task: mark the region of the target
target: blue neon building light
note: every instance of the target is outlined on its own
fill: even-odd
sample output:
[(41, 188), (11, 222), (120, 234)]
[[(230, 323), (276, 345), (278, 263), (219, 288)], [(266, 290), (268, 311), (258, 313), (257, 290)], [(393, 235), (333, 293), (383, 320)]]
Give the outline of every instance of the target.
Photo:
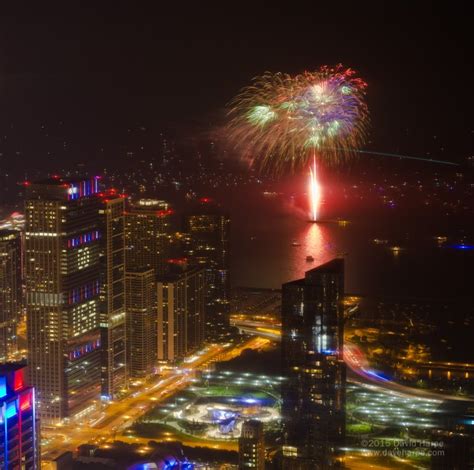
[(68, 248), (73, 248), (81, 246), (92, 242), (97, 240), (101, 238), (101, 234), (98, 230), (94, 230), (94, 231), (89, 232), (70, 238), (67, 242)]
[(15, 416), (16, 416), (17, 412), (16, 401), (7, 403), (5, 415), (6, 419), (9, 419)]
[(6, 377), (4, 376), (0, 376), (0, 398), (2, 398), (6, 396), (7, 394)]
[[(34, 391), (32, 387), (25, 386), (23, 382), (24, 366), (19, 364), (0, 364), (0, 422), (2, 434), (2, 441), (0, 446), (1, 462), (1, 469), (18, 468), (22, 467), (34, 470), (39, 470), (37, 438), (35, 430), (36, 424), (35, 414)], [(29, 419), (21, 419), (23, 417)]]
[(75, 200), (95, 194), (99, 192), (98, 181), (99, 177), (95, 176), (95, 177), (88, 179), (90, 180), (85, 180), (73, 183), (70, 184), (68, 190), (68, 200)]

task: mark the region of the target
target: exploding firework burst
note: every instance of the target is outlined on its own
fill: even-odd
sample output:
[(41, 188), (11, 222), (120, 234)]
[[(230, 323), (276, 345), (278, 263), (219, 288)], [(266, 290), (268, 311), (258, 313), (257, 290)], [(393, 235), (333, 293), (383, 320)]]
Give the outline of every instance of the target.
[(308, 72), (295, 76), (279, 73), (267, 73), (254, 79), (252, 84), (242, 90), (229, 106), (230, 121), (228, 127), (230, 137), (235, 146), (252, 159), (254, 166), (262, 171), (276, 173), (286, 171), (293, 171), (303, 166), (315, 155), (318, 160), (330, 164), (336, 164), (350, 157), (362, 145), (366, 138), (368, 122), (368, 110), (365, 101), (366, 82), (357, 77), (353, 70), (339, 65), (335, 67), (322, 66), (317, 72)]

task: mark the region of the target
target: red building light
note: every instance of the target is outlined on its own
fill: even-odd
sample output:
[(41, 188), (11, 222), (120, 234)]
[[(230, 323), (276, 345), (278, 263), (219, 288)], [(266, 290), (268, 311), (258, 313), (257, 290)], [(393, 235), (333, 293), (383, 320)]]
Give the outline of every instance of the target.
[(23, 369), (18, 369), (20, 370), (15, 371), (14, 376), (14, 382), (13, 387), (15, 392), (16, 391), (21, 390), (24, 386), (24, 382)]
[(168, 263), (178, 265), (183, 265), (187, 263), (187, 258), (172, 258), (167, 260)]
[(161, 210), (156, 212), (157, 216), (159, 217), (163, 217), (168, 216), (174, 213), (172, 209), (167, 209), (169, 210)]
[(27, 391), (29, 392), (22, 394), (24, 395), (20, 395), (20, 409), (21, 411), (25, 411), (31, 408), (32, 404), (32, 402), (31, 391)]

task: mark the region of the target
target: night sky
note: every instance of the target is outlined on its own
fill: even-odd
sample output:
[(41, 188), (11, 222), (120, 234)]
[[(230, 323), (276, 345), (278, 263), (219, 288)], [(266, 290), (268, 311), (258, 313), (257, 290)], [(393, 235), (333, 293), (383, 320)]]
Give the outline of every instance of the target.
[(157, 2), (129, 2), (87, 2), (91, 5), (106, 3), (99, 8), (85, 7), (48, 9), (48, 2), (42, 2), (38, 7), (2, 13), (0, 28), (0, 126), (1, 134), (16, 133), (15, 138), (30, 141), (29, 133), (42, 124), (53, 126), (61, 121), (73, 139), (96, 144), (109, 141), (123, 128), (132, 125), (160, 124), (184, 135), (217, 125), (230, 98), (254, 76), (267, 70), (294, 73), (340, 62), (357, 69), (369, 84), (369, 104), (372, 116), (372, 148), (423, 154), (444, 147), (444, 159), (460, 159), (470, 155), (472, 135), (472, 50), (469, 46), (469, 15), (454, 3), (449, 10), (429, 2), (413, 2), (387, 7), (384, 2), (336, 2), (293, 3), (280, 8), (269, 2), (256, 7), (242, 2), (221, 2), (219, 7), (204, 7), (208, 2), (180, 2), (175, 11), (166, 10)]

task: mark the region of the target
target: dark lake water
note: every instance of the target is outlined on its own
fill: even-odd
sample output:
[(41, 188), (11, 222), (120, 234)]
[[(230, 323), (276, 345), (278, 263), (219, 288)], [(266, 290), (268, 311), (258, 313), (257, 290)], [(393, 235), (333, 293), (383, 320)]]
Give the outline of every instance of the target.
[[(378, 210), (371, 213), (346, 210), (343, 217), (347, 220), (347, 225), (337, 221), (339, 212), (322, 206), (322, 223), (309, 223), (298, 202), (285, 195), (266, 197), (262, 193), (232, 198), (231, 206), (232, 226), (232, 285), (237, 286), (280, 288), (282, 283), (302, 277), (305, 271), (343, 253), (346, 260), (346, 292), (377, 296), (444, 297), (472, 295), (472, 272), (474, 260), (474, 250), (452, 247), (464, 239), (465, 243), (471, 243), (468, 222), (431, 214), (417, 215), (405, 215), (400, 211)], [(447, 236), (447, 241), (441, 244), (436, 240), (436, 236)], [(377, 244), (374, 239), (387, 240), (387, 244)], [(306, 262), (307, 255), (314, 256), (314, 262)], [(394, 246), (400, 247), (399, 251), (392, 250)]]

